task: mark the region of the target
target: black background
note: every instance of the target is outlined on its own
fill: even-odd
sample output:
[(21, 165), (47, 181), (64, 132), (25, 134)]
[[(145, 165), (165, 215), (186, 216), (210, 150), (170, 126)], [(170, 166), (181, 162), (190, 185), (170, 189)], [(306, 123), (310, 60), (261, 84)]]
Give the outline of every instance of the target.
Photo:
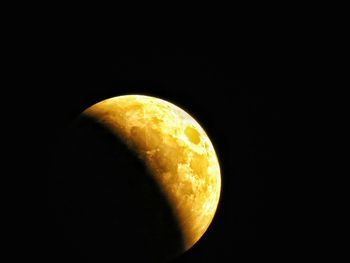
[[(195, 41), (191, 42), (186, 40), (179, 43), (166, 44), (162, 42), (156, 45), (148, 43), (144, 37), (125, 45), (108, 39), (94, 41), (82, 40), (74, 35), (50, 40), (56, 42), (46, 48), (42, 66), (43, 82), (40, 98), (39, 121), (45, 125), (39, 132), (40, 140), (44, 142), (42, 162), (43, 179), (45, 183), (50, 175), (52, 155), (61, 135), (81, 111), (95, 103), (110, 97), (128, 94), (142, 94), (158, 97), (172, 102), (191, 114), (207, 132), (216, 150), (220, 162), (222, 178), (222, 193), (217, 213), (207, 232), (193, 248), (173, 262), (224, 262), (246, 258), (270, 258), (281, 241), (278, 207), (271, 208), (271, 189), (279, 187), (275, 180), (280, 168), (280, 160), (279, 151), (281, 144), (279, 125), (281, 106), (284, 102), (281, 91), (284, 81), (284, 69), (279, 65), (285, 51), (276, 47), (276, 37), (259, 31), (248, 35), (238, 37), (230, 41), (220, 39), (210, 42)], [(42, 226), (40, 231), (39, 256), (51, 262), (57, 259), (68, 258), (72, 260), (84, 260), (83, 256), (73, 249), (62, 234), (62, 230), (57, 223), (54, 210), (46, 197), (42, 196), (44, 203), (40, 210)]]

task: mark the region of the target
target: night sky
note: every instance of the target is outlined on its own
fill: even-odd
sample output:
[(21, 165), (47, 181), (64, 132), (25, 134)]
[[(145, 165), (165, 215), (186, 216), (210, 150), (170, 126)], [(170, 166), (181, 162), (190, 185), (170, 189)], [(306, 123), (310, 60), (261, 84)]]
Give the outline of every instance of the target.
[[(73, 41), (58, 41), (53, 50), (48, 50), (45, 67), (45, 85), (48, 89), (43, 93), (48, 99), (45, 112), (42, 116), (46, 124), (45, 130), (47, 177), (49, 182), (57, 168), (57, 147), (62, 141), (62, 136), (80, 112), (97, 102), (115, 96), (130, 94), (140, 94), (158, 97), (174, 103), (189, 113), (198, 121), (208, 134), (214, 146), (220, 162), (222, 179), (222, 193), (217, 213), (207, 232), (193, 248), (173, 262), (231, 262), (245, 258), (261, 259), (273, 251), (269, 244), (278, 243), (276, 236), (276, 229), (272, 230), (277, 223), (276, 212), (271, 210), (268, 190), (277, 186), (271, 180), (279, 168), (278, 153), (280, 145), (278, 122), (281, 118), (280, 111), (281, 99), (279, 89), (281, 82), (281, 72), (273, 45), (267, 37), (259, 36), (242, 38), (232, 42), (218, 42), (208, 45), (202, 45), (200, 41), (190, 44), (174, 44), (170, 47), (162, 44), (157, 45), (123, 44), (116, 45), (100, 42), (96, 44)], [(47, 262), (60, 261), (69, 258), (73, 262), (84, 259), (84, 255), (72, 246), (58, 221), (59, 216), (51, 199), (47, 198), (47, 205), (45, 209), (45, 227), (42, 249), (43, 257), (49, 259)], [(48, 192), (49, 197), (51, 189), (49, 185)]]

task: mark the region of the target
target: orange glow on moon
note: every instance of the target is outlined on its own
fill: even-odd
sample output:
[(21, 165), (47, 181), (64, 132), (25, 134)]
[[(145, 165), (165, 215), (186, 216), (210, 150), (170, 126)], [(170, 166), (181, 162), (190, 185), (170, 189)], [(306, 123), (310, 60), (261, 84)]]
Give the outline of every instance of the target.
[(216, 211), (220, 197), (221, 185), (221, 179), (219, 163), (213, 145), (203, 129), (189, 114), (173, 104), (157, 98), (139, 95), (127, 95), (107, 99), (92, 106), (83, 112), (83, 115), (91, 117), (110, 129), (115, 135), (119, 137), (132, 149), (136, 152), (146, 165), (169, 201), (179, 224), (185, 241), (185, 250), (193, 246), (203, 235), (211, 223)]

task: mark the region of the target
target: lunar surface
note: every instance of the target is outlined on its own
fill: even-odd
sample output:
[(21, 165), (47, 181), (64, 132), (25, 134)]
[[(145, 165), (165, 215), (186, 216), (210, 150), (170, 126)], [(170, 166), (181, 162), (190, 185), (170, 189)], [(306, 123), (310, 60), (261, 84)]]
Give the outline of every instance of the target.
[(136, 151), (141, 159), (145, 162), (171, 204), (177, 217), (185, 239), (185, 249), (188, 249), (197, 242), (207, 229), (213, 218), (219, 201), (221, 181), (219, 163), (212, 144), (201, 126), (188, 114), (177, 106), (158, 98), (136, 95), (130, 95), (108, 99), (94, 105), (83, 112), (83, 114), (94, 118), (104, 125), (110, 128), (116, 135), (121, 137), (130, 147)]
[[(163, 262), (188, 250), (202, 237), (212, 221), (218, 205), (221, 188), (221, 179), (219, 163), (213, 145), (203, 129), (189, 114), (173, 104), (157, 98), (139, 95), (126, 95), (112, 98), (102, 101), (88, 108), (81, 114), (78, 127), (69, 150), (64, 150), (64, 157), (68, 159), (66, 167), (58, 176), (59, 185), (57, 201), (61, 207), (62, 221), (77, 246), (85, 248), (87, 255), (95, 250), (96, 258), (106, 254), (114, 255), (118, 253), (131, 259), (138, 254), (152, 262)], [(60, 160), (59, 167), (63, 166)]]

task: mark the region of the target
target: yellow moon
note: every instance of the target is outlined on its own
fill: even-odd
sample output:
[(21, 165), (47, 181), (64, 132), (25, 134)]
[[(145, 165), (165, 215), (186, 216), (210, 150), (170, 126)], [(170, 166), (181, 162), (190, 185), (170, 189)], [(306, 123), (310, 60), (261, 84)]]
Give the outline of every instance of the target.
[(171, 103), (158, 98), (140, 95), (126, 95), (111, 98), (100, 102), (85, 110), (82, 114), (96, 120), (110, 130), (136, 152), (138, 156), (146, 165), (154, 179), (159, 185), (171, 206), (178, 222), (184, 238), (184, 247), (187, 251), (202, 237), (212, 221), (219, 202), (221, 187), (221, 179), (219, 163), (213, 145), (205, 132), (198, 122), (183, 110)]

